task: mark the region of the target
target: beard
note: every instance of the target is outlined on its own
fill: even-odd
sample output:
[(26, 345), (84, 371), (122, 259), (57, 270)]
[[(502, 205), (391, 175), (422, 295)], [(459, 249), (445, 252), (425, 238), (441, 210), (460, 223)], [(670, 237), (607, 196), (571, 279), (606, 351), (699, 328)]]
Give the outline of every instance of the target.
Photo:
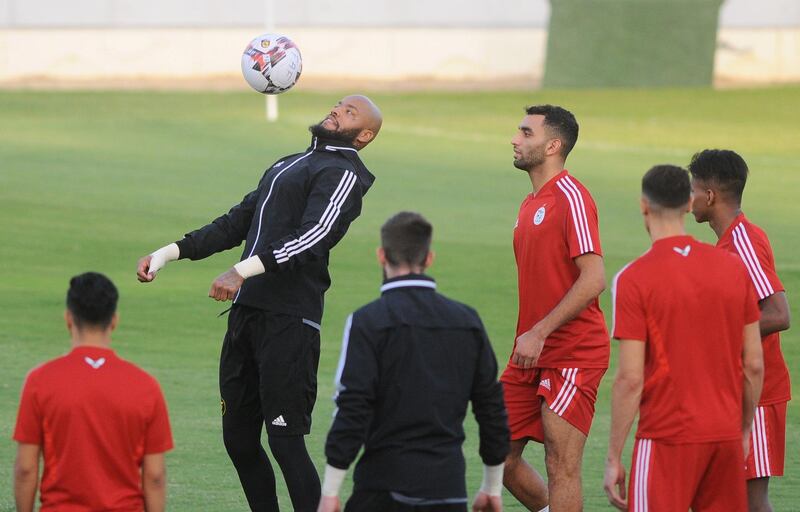
[(533, 148), (530, 152), (521, 154), (520, 158), (514, 160), (513, 164), (516, 168), (528, 172), (545, 162), (545, 150), (544, 145), (539, 147)]
[(309, 130), (311, 134), (317, 137), (345, 143), (351, 145), (353, 145), (361, 130), (359, 128), (330, 130), (322, 126), (324, 120), (317, 124), (309, 126)]

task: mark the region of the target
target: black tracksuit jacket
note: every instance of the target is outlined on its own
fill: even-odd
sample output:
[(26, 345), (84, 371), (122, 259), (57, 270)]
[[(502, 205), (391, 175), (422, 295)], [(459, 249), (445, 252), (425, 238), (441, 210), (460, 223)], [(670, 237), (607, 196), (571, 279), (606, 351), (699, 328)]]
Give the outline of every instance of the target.
[(354, 490), (389, 491), (408, 497), (427, 499), (453, 499), (466, 497), (463, 423), (469, 401), (479, 426), (480, 456), (486, 465), (496, 465), (503, 462), (509, 450), (509, 433), (501, 386), (497, 380), (497, 362), (480, 318), (472, 308), (451, 300), (436, 292), (434, 280), (426, 276), (413, 274), (386, 280), (379, 299), (359, 309), (348, 318), (337, 375), (336, 413), (327, 439), (325, 452), (329, 465), (345, 470), (354, 460), (363, 444), (364, 450), (354, 472)]
[(197, 260), (237, 246), (246, 241), (241, 260), (258, 255), (267, 271), (245, 281), (234, 303), (274, 312), (294, 315), (319, 323), (322, 317), (324, 292), (331, 286), (328, 270), (329, 251), (345, 234), (350, 224), (361, 212), (362, 198), (374, 182), (374, 177), (364, 165), (353, 147), (343, 143), (314, 137), (311, 145), (305, 152), (287, 156), (274, 164), (265, 172), (256, 189), (246, 195), (240, 203), (204, 227), (186, 234), (178, 243), (181, 259)]

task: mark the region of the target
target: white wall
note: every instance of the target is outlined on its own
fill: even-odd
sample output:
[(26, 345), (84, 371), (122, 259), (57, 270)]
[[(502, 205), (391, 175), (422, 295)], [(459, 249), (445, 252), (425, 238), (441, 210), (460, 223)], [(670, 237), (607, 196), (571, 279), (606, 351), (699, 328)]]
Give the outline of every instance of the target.
[[(51, 87), (60, 85), (149, 87), (163, 85), (244, 88), (240, 73), (240, 55), (248, 40), (261, 31), (258, 27), (219, 29), (25, 29), (0, 31), (0, 86), (30, 86)], [(302, 50), (304, 61), (302, 84), (315, 87), (358, 82), (396, 82), (393, 86), (476, 86), (490, 88), (536, 87), (544, 71), (547, 33), (542, 29), (442, 29), (419, 28), (385, 29), (317, 28), (285, 27)], [(724, 85), (800, 83), (800, 29), (732, 29), (720, 30), (715, 65), (715, 82)]]
[[(549, 0), (541, 0), (401, 0), (240, 0), (0, 0), (0, 28), (77, 27), (248, 27), (265, 25), (269, 2), (274, 4), (272, 19), (275, 25), (311, 27), (351, 26), (408, 27), (481, 27), (485, 28), (516, 27), (545, 28), (549, 19)], [(721, 26), (728, 28), (800, 27), (800, 0), (725, 0), (720, 15)]]
[[(266, 3), (261, 0), (0, 0), (0, 30), (0, 86), (37, 85), (48, 87), (61, 84), (149, 86), (178, 81), (184, 85), (244, 87), (239, 72), (240, 54), (248, 40), (262, 31)], [(305, 56), (302, 84), (316, 86), (348, 80), (432, 84), (437, 80), (452, 85), (472, 84), (488, 87), (531, 87), (539, 84), (545, 64), (549, 0), (501, 0), (490, 5), (484, 0), (293, 0), (281, 3), (278, 19), (297, 20), (298, 24), (278, 24), (279, 30), (293, 36)], [(720, 84), (747, 84), (800, 82), (800, 0), (729, 0), (723, 5), (715, 66), (715, 80)]]
[[(327, 81), (363, 81), (386, 82), (401, 80), (429, 80), (473, 82), (492, 87), (535, 86), (544, 66), (546, 35), (545, 30), (513, 29), (432, 29), (426, 28), (388, 29), (339, 29), (286, 27), (286, 31), (297, 43), (303, 55), (303, 81), (322, 85)], [(190, 79), (202, 85), (204, 79), (229, 80), (231, 85), (245, 87), (240, 72), (240, 57), (248, 41), (260, 32), (259, 28), (234, 29), (90, 29), (12, 30), (0, 31), (0, 85), (56, 83), (60, 81), (84, 82), (86, 86), (98, 81), (127, 82), (132, 86), (147, 80)]]

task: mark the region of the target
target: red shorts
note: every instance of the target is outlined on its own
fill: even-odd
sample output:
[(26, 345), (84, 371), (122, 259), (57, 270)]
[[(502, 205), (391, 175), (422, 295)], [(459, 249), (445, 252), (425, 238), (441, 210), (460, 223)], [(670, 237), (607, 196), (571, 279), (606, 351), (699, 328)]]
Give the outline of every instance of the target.
[(636, 439), (632, 461), (628, 493), (628, 510), (634, 512), (663, 512), (686, 511), (691, 507), (693, 512), (747, 512), (746, 486), (744, 476), (742, 444), (740, 440), (708, 443), (671, 444), (645, 439)]
[(508, 366), (501, 377), (512, 440), (532, 439), (540, 443), (544, 441), (544, 435), (541, 417), (542, 401), (557, 415), (588, 436), (593, 418), (598, 385), (606, 370), (602, 369), (556, 368), (535, 368), (525, 369)]
[(787, 402), (763, 406), (756, 407), (752, 429), (750, 451), (746, 460), (746, 476), (747, 480), (773, 476), (782, 476), (784, 471), (785, 445), (785, 438)]

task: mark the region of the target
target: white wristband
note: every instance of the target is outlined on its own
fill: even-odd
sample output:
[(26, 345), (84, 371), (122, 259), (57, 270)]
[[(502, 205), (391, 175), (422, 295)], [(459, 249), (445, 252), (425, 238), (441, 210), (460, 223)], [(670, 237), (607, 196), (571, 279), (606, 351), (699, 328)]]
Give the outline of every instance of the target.
[(335, 468), (328, 464), (325, 469), (324, 478), (321, 491), (322, 496), (334, 497), (338, 496), (342, 484), (346, 475), (347, 470)]
[(490, 466), (484, 465), (484, 470), (483, 479), (480, 491), (490, 496), (500, 496), (502, 491), (503, 481), (503, 476), (504, 464), (500, 464), (495, 466)]
[(265, 272), (265, 268), (261, 260), (258, 256), (252, 256), (252, 257), (245, 259), (234, 265), (234, 269), (244, 278), (246, 279), (253, 276), (261, 274)]
[(176, 243), (171, 244), (161, 248), (151, 254), (151, 259), (147, 273), (154, 274), (164, 267), (167, 263), (178, 259), (180, 255), (180, 250)]

